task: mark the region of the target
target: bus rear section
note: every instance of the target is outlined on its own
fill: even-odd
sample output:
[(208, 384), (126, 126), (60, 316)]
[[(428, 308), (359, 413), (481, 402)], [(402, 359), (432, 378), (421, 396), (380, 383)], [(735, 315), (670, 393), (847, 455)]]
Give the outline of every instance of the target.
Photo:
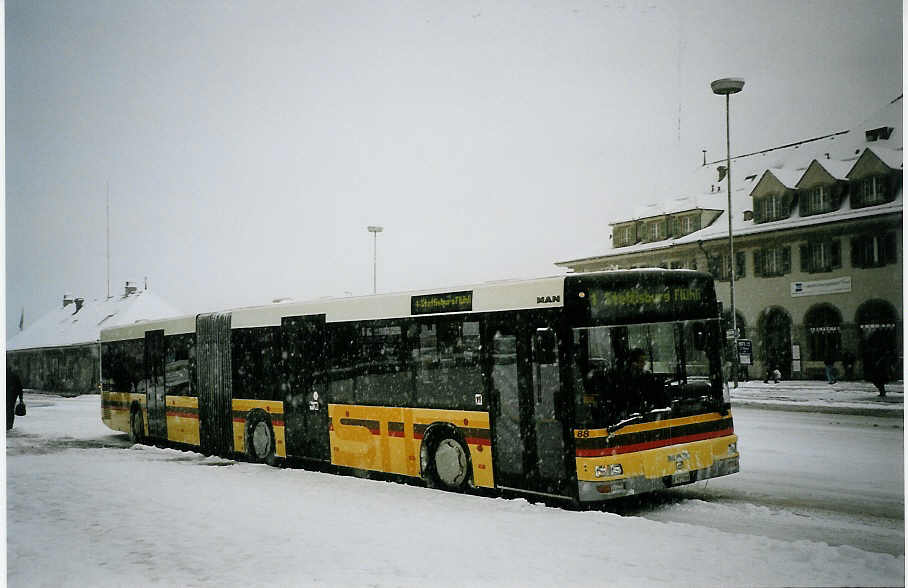
[(633, 282), (613, 281), (587, 284), (570, 294), (586, 301), (581, 313), (574, 311), (572, 333), (574, 410), (573, 445), (580, 502), (593, 502), (678, 486), (739, 472), (739, 453), (721, 362), (722, 334), (712, 283), (707, 276), (690, 272), (687, 276), (662, 274), (650, 281), (638, 274)]

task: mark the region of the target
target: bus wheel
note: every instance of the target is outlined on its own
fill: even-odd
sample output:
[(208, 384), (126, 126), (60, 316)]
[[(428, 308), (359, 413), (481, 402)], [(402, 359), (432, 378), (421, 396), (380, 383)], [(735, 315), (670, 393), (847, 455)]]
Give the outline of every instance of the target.
[(443, 437), (435, 446), (431, 460), (431, 472), (434, 478), (442, 487), (453, 490), (462, 490), (465, 486), (469, 476), (469, 461), (466, 448), (456, 439), (449, 437)]
[(131, 413), (130, 418), (130, 426), (129, 439), (134, 444), (140, 444), (144, 442), (144, 421), (140, 407), (135, 407)]
[(246, 451), (248, 458), (252, 461), (273, 465), (275, 460), (274, 450), (275, 446), (274, 436), (270, 420), (262, 411), (252, 411), (247, 418), (246, 435)]

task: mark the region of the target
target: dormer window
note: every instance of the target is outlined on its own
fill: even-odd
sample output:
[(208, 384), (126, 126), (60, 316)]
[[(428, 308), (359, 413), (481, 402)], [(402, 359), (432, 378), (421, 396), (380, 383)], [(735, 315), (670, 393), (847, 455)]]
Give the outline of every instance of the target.
[(619, 247), (631, 245), (636, 242), (636, 238), (633, 224), (616, 227), (613, 231), (614, 246)]
[(859, 201), (855, 206), (867, 206), (884, 203), (888, 201), (887, 179), (882, 176), (871, 176), (858, 181), (857, 190), (857, 194)]
[(830, 186), (820, 186), (813, 187), (808, 193), (809, 207), (812, 212), (825, 212), (831, 208), (831, 199)]
[(650, 241), (657, 241), (661, 239), (660, 234), (660, 227), (661, 223), (655, 222), (656, 223), (651, 223), (649, 227), (649, 231)]
[(879, 140), (888, 140), (894, 128), (886, 126), (874, 129), (865, 131), (865, 135), (866, 141), (871, 142)]
[(785, 194), (773, 194), (757, 199), (755, 203), (755, 216), (758, 222), (767, 222), (786, 218), (789, 216), (790, 202), (790, 197)]
[(680, 223), (681, 233), (685, 235), (690, 233), (693, 229), (693, 217), (689, 216), (685, 216), (680, 219)]

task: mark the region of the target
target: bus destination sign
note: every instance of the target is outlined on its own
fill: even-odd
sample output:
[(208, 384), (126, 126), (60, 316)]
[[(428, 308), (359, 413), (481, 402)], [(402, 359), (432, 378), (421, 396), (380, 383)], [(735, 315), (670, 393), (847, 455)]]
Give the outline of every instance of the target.
[(419, 315), (441, 313), (472, 311), (472, 291), (461, 291), (459, 292), (452, 292), (435, 294), (411, 296), (411, 315)]
[(692, 310), (700, 306), (703, 294), (700, 289), (682, 286), (665, 286), (660, 288), (646, 288), (636, 287), (616, 289), (591, 289), (590, 294), (590, 310), (593, 318), (617, 318), (632, 314), (637, 315), (641, 313), (654, 313), (658, 315), (680, 312), (687, 308)]

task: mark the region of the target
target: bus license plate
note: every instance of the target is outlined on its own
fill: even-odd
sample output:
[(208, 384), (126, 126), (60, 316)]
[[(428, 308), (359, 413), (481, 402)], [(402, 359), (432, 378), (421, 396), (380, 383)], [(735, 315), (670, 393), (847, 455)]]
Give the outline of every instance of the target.
[(684, 484), (690, 482), (690, 472), (685, 472), (672, 475), (672, 485), (680, 484)]

